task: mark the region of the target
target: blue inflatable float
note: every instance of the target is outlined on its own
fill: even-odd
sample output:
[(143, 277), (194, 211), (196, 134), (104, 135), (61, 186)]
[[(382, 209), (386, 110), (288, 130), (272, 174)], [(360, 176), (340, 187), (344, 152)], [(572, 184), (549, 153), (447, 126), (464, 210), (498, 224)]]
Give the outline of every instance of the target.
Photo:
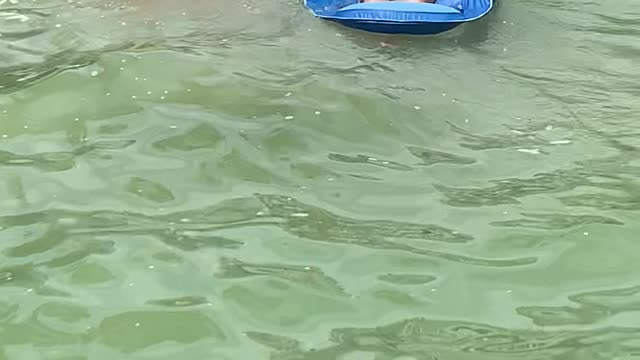
[(494, 0), (438, 0), (434, 3), (425, 3), (398, 1), (364, 2), (357, 0), (304, 0), (304, 4), (317, 17), (336, 22), (349, 27), (372, 32), (394, 34), (432, 35), (450, 30), (464, 23), (476, 20), (489, 13), (494, 8)]

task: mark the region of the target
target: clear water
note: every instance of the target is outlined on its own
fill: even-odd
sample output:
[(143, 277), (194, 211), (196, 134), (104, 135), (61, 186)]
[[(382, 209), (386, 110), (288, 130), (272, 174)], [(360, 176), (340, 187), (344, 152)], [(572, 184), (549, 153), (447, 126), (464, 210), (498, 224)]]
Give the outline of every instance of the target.
[(133, 0), (126, 2), (55, 0), (0, 0), (0, 359), (127, 359), (442, 360), (627, 360), (640, 359), (640, 268), (638, 264), (640, 221), (640, 2), (633, 0), (505, 1), (486, 19), (437, 37), (384, 36), (348, 30), (313, 18), (298, 1), (250, 0)]

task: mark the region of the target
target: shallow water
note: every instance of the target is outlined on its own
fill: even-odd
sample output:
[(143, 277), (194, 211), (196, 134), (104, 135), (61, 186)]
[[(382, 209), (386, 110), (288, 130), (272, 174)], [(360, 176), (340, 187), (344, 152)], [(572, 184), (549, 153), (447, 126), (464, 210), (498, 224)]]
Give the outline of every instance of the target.
[(638, 264), (640, 220), (640, 41), (640, 1), (504, 1), (488, 18), (436, 37), (382, 36), (353, 31), (315, 19), (296, 1), (97, 1), (0, 1), (0, 359), (194, 359), (353, 360), (640, 359), (640, 268)]

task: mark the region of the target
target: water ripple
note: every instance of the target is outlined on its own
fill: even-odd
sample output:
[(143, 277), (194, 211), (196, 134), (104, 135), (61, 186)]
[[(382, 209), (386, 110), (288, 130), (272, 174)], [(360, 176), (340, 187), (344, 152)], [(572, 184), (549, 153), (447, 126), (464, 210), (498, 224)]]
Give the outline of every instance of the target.
[(56, 54), (48, 55), (45, 60), (37, 64), (19, 65), (4, 67), (0, 67), (0, 94), (5, 94), (17, 92), (25, 89), (68, 70), (83, 68), (93, 64), (105, 53), (127, 49), (131, 47), (130, 45), (122, 45), (115, 47), (111, 47), (94, 51), (89, 51), (83, 52), (72, 50), (63, 51)]
[[(151, 216), (129, 212), (101, 211), (83, 212), (60, 210), (46, 210), (42, 212), (0, 217), (0, 227), (4, 229), (48, 223), (57, 233), (62, 232), (67, 237), (112, 235), (119, 234), (153, 234), (169, 245), (178, 246), (184, 249), (195, 249), (205, 246), (237, 247), (241, 242), (225, 239), (215, 235), (211, 236), (212, 232), (228, 229), (270, 225), (277, 227), (300, 238), (327, 243), (361, 246), (373, 249), (399, 251), (473, 265), (503, 267), (530, 265), (538, 260), (534, 257), (523, 257), (511, 259), (484, 259), (436, 249), (431, 244), (464, 244), (473, 240), (472, 236), (437, 225), (426, 225), (389, 221), (371, 221), (351, 219), (333, 214), (325, 210), (298, 202), (287, 196), (259, 195), (255, 198), (240, 198), (212, 207), (159, 216)], [(64, 223), (72, 223), (74, 227), (66, 228)], [(8, 250), (8, 254), (14, 253), (18, 250)], [(37, 238), (31, 242), (38, 244)]]
[[(624, 165), (620, 167), (613, 164), (627, 163), (626, 157), (615, 157), (610, 159), (580, 162), (577, 167), (534, 174), (531, 178), (512, 178), (492, 180), (492, 186), (473, 188), (464, 188), (439, 185), (435, 185), (447, 198), (443, 201), (449, 205), (462, 207), (477, 206), (492, 206), (504, 204), (517, 204), (520, 198), (535, 195), (564, 193), (578, 188), (589, 187), (607, 190), (614, 190), (628, 194), (628, 197), (622, 197), (595, 193), (559, 196), (561, 200), (569, 205), (591, 206), (601, 209), (621, 208), (635, 209), (633, 198), (636, 197), (632, 187), (627, 186), (626, 176), (637, 176), (640, 168), (632, 165)], [(598, 203), (599, 197), (612, 204), (607, 205)], [(615, 166), (616, 170), (610, 171)]]
[(424, 165), (432, 165), (440, 163), (444, 163), (462, 165), (470, 165), (475, 163), (477, 161), (475, 159), (454, 154), (439, 151), (435, 150), (412, 146), (408, 148), (408, 149), (412, 155), (422, 160)]
[(310, 349), (302, 342), (286, 337), (252, 331), (245, 333), (253, 340), (272, 349), (271, 360), (298, 359), (339, 359), (349, 356), (370, 356), (383, 359), (412, 358), (433, 360), (463, 356), (476, 359), (510, 359), (516, 356), (523, 359), (560, 358), (581, 357), (589, 353), (589, 358), (604, 360), (616, 357), (633, 356), (640, 351), (640, 346), (631, 342), (640, 335), (639, 328), (606, 328), (580, 331), (564, 330), (549, 331), (533, 330), (515, 330), (469, 322), (448, 320), (434, 320), (423, 318), (413, 318), (374, 328), (340, 328), (332, 330), (329, 339), (331, 344), (323, 348)]
[(386, 160), (377, 159), (377, 158), (361, 154), (353, 156), (348, 155), (338, 154), (333, 153), (328, 156), (330, 160), (347, 163), (367, 164), (385, 168), (393, 170), (406, 171), (413, 170), (410, 166), (402, 164), (397, 162)]
[(559, 213), (523, 213), (524, 218), (511, 220), (497, 221), (490, 223), (495, 226), (506, 227), (527, 227), (548, 230), (555, 230), (568, 229), (585, 225), (594, 224), (619, 225), (624, 225), (624, 222), (610, 217), (594, 215), (574, 215)]
[(320, 269), (316, 267), (273, 264), (250, 264), (236, 259), (228, 258), (224, 258), (221, 262), (221, 269), (216, 277), (224, 279), (238, 279), (257, 276), (265, 276), (282, 279), (296, 284), (314, 289), (324, 295), (329, 294), (346, 295), (343, 288), (339, 285), (337, 281), (324, 274)]
[(568, 296), (569, 300), (579, 305), (574, 307), (564, 306), (523, 306), (516, 309), (518, 313), (532, 319), (536, 325), (547, 326), (593, 324), (621, 313), (628, 312), (632, 312), (640, 310), (640, 287), (638, 286), (623, 288), (581, 293)]
[(6, 151), (0, 150), (0, 166), (26, 166), (45, 171), (63, 171), (71, 169), (75, 167), (75, 158), (86, 155), (99, 150), (114, 150), (127, 148), (135, 143), (135, 140), (106, 140), (84, 144), (70, 151), (64, 151), (40, 153), (29, 155), (21, 155)]

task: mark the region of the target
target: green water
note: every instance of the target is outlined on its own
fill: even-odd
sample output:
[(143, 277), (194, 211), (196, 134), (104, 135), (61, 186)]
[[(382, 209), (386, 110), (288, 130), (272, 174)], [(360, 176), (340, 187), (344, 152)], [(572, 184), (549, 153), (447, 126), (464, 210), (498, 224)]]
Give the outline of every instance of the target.
[(0, 359), (95, 360), (100, 359), (447, 360), (640, 360), (640, 121), (640, 4), (637, 0), (567, 1), (506, 0), (486, 19), (436, 37), (393, 37), (356, 32), (315, 19), (296, 1), (254, 0), (0, 1)]

